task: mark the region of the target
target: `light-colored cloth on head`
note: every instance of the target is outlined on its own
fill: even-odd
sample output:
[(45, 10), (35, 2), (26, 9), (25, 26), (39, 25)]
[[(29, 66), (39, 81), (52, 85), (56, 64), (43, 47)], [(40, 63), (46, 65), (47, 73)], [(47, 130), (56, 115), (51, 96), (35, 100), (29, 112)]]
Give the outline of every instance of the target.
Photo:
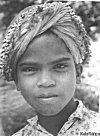
[[(50, 3), (41, 5), (34, 5), (27, 8), (20, 12), (17, 16), (12, 22), (8, 28), (5, 36), (4, 43), (2, 47), (1, 60), (0, 65), (3, 70), (3, 73), (7, 80), (8, 77), (8, 81), (11, 75), (11, 71), (13, 71), (16, 69), (16, 65), (19, 59), (25, 51), (31, 40), (32, 40), (37, 36), (44, 33), (48, 30), (49, 30), (59, 37), (60, 39), (64, 41), (65, 44), (74, 58), (75, 64), (81, 63), (87, 59), (89, 55), (90, 51), (89, 50), (89, 40), (86, 33), (85, 29), (82, 23), (80, 17), (76, 16), (73, 10), (67, 3), (57, 2), (52, 2), (54, 3)], [(71, 42), (69, 44), (69, 38)]]

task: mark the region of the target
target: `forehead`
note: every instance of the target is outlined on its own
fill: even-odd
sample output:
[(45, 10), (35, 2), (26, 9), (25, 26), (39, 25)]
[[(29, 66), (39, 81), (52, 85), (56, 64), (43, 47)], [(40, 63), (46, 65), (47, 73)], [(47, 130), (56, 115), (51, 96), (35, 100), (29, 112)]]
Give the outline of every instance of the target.
[(27, 50), (26, 50), (21, 59), (21, 61), (26, 61), (31, 60), (45, 62), (50, 60), (51, 61), (55, 60), (53, 59), (58, 59), (62, 57), (72, 57), (72, 56), (69, 52), (66, 45), (65, 44), (61, 39), (56, 36), (52, 34), (48, 35), (43, 35), (36, 38), (32, 41), (31, 42), (28, 46)]

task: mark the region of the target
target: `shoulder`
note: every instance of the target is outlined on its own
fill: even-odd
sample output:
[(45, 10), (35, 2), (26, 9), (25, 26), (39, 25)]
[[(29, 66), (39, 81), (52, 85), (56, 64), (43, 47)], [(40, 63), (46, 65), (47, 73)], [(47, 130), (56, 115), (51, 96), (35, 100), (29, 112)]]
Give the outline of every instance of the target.
[(94, 111), (89, 111), (90, 117), (89, 121), (90, 119), (89, 123), (90, 121), (90, 129), (92, 130), (99, 131), (100, 133), (100, 127), (99, 129), (100, 125), (100, 114)]
[(100, 132), (100, 127), (99, 129), (100, 125), (100, 114), (94, 111), (90, 110), (86, 108), (84, 112), (83, 119), (84, 124), (83, 122), (84, 126), (84, 128), (89, 131), (92, 132), (90, 131), (96, 132)]
[(26, 132), (27, 134), (30, 130), (30, 125), (29, 124), (27, 125), (23, 128), (11, 136), (22, 136), (26, 135)]
[(92, 132), (100, 132), (100, 127), (99, 129), (100, 123), (100, 114), (87, 108), (83, 103), (82, 101), (79, 101), (79, 103), (78, 107), (76, 111), (76, 115), (75, 116), (77, 117), (77, 121), (75, 125), (75, 127), (76, 127), (83, 132), (83, 131), (85, 132), (89, 131), (88, 132), (94, 131)]
[(100, 114), (98, 112), (91, 110), (87, 108), (85, 108), (84, 117), (86, 117), (88, 120), (93, 121), (97, 120), (100, 121)]
[(11, 136), (29, 136), (34, 135), (35, 131), (35, 127), (34, 127), (36, 119), (36, 117), (34, 117), (28, 120), (28, 124), (23, 128)]

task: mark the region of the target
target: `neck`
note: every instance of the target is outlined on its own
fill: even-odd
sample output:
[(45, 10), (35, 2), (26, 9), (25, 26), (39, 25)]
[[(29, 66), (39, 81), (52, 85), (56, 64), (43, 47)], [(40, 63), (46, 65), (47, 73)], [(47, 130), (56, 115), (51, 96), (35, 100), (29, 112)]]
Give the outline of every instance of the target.
[(77, 103), (73, 100), (75, 99), (71, 99), (71, 101), (64, 107), (62, 111), (55, 115), (51, 116), (44, 116), (40, 114), (36, 114), (38, 115), (39, 122), (41, 125), (42, 126), (49, 132), (53, 134), (57, 134), (60, 130), (64, 124), (68, 119), (70, 115), (74, 112), (77, 107)]

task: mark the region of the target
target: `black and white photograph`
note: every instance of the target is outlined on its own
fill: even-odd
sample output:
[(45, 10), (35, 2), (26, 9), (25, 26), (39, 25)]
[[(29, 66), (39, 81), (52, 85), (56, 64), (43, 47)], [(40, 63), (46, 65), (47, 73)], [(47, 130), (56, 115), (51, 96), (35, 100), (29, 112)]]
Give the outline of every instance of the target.
[(0, 0), (0, 136), (100, 136), (100, 66), (100, 1), (84, 1), (50, 0)]

